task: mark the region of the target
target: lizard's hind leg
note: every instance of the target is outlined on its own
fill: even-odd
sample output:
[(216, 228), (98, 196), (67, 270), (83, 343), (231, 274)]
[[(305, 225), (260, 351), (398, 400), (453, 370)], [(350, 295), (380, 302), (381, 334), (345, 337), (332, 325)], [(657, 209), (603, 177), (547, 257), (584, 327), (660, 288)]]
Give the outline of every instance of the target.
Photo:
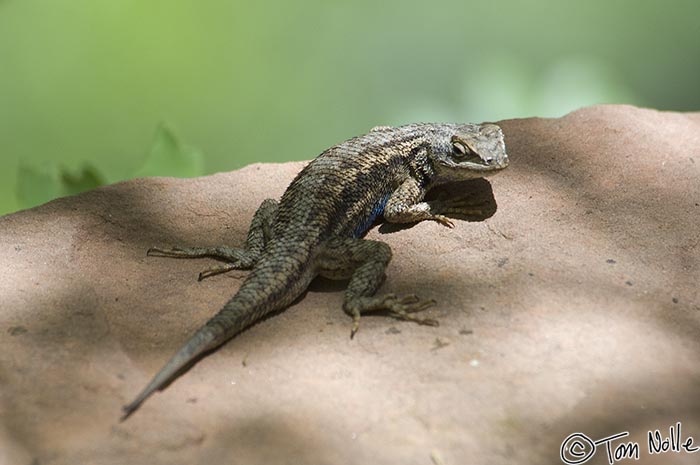
[(272, 226), (278, 207), (278, 202), (272, 199), (266, 199), (260, 206), (254, 216), (249, 229), (244, 248), (235, 248), (226, 246), (206, 247), (180, 247), (166, 248), (152, 247), (147, 252), (147, 256), (155, 256), (177, 258), (202, 258), (206, 257), (213, 258), (227, 262), (227, 263), (205, 269), (199, 275), (199, 281), (207, 277), (233, 270), (245, 270), (250, 269), (256, 264), (272, 234)]
[(350, 279), (345, 295), (343, 310), (354, 319), (350, 337), (353, 338), (359, 327), (360, 318), (362, 314), (375, 311), (384, 311), (391, 317), (424, 325), (437, 326), (438, 321), (416, 317), (413, 313), (421, 311), (436, 304), (434, 300), (421, 300), (415, 295), (410, 295), (400, 298), (393, 294), (373, 296), (384, 280), (386, 268), (391, 258), (391, 248), (386, 244), (375, 240), (350, 239), (334, 239), (328, 242), (319, 258), (318, 265), (320, 275), (332, 279)]

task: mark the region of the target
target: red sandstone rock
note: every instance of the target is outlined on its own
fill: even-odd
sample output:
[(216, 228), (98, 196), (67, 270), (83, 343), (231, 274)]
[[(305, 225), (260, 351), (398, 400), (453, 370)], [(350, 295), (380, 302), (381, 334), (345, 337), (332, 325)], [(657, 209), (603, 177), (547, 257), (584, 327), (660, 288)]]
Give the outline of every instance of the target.
[[(509, 169), (489, 179), (499, 209), (484, 222), (458, 222), (454, 231), (426, 221), (408, 229), (383, 234), (375, 228), (368, 237), (389, 242), (395, 253), (382, 291), (417, 294), (440, 301), (427, 315), (440, 320), (440, 328), (424, 327), (380, 317), (365, 317), (356, 339), (349, 340), (350, 320), (341, 310), (342, 286), (320, 282), (287, 311), (261, 322), (204, 359), (124, 423), (118, 423), (121, 406), (133, 397), (181, 344), (236, 291), (245, 272), (235, 272), (197, 282), (197, 273), (213, 262), (145, 257), (150, 245), (241, 245), (254, 210), (265, 197), (278, 197), (304, 163), (258, 165), (198, 179), (142, 179), (117, 184), (0, 218), (0, 463), (25, 464), (428, 464), (438, 459), (447, 464), (559, 463), (560, 442), (570, 433), (582, 432), (594, 439), (626, 430), (642, 445), (642, 463), (668, 463), (669, 457), (646, 455), (646, 432), (682, 422), (684, 434), (700, 436), (698, 389), (700, 371), (700, 115), (657, 112), (625, 106), (597, 106), (559, 118), (502, 121), (511, 160)], [(606, 463), (603, 450), (590, 463)], [(695, 458), (676, 454), (674, 464)]]

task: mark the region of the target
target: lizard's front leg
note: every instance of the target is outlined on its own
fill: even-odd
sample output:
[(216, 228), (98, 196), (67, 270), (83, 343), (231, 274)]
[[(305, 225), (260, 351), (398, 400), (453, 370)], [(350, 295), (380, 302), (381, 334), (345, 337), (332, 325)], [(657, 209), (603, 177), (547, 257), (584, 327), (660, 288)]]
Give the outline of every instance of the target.
[(197, 258), (210, 257), (229, 262), (223, 265), (212, 267), (202, 271), (199, 275), (199, 280), (235, 269), (244, 270), (252, 268), (259, 259), (265, 246), (272, 234), (272, 224), (278, 208), (278, 202), (272, 199), (265, 199), (257, 210), (250, 225), (244, 248), (234, 248), (225, 246), (209, 247), (176, 247), (167, 249), (155, 247), (149, 249), (146, 255), (177, 258)]
[(438, 326), (437, 320), (422, 319), (411, 314), (425, 309), (435, 304), (434, 300), (420, 300), (415, 294), (400, 298), (393, 294), (386, 294), (382, 296), (373, 296), (385, 278), (385, 270), (391, 258), (391, 248), (383, 242), (350, 238), (344, 239), (336, 238), (327, 242), (318, 258), (317, 265), (319, 274), (330, 279), (350, 279), (345, 295), (343, 310), (353, 318), (351, 339), (359, 328), (360, 317), (364, 313), (375, 311), (386, 311), (392, 317), (425, 325)]
[(426, 192), (425, 188), (421, 186), (417, 180), (413, 178), (407, 178), (391, 195), (384, 209), (383, 216), (388, 222), (397, 223), (403, 223), (416, 222), (426, 220), (432, 220), (449, 227), (453, 229), (454, 225), (450, 219), (440, 213), (441, 202), (433, 201), (423, 201)]

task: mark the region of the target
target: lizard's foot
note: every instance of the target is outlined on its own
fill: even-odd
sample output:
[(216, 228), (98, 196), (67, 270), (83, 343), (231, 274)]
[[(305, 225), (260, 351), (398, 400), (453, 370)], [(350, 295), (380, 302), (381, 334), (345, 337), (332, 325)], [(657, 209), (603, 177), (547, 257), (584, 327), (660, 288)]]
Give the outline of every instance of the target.
[(435, 215), (431, 215), (430, 219), (437, 222), (442, 225), (447, 227), (451, 229), (453, 229), (455, 226), (451, 219), (443, 215), (437, 214), (433, 214)]
[(397, 319), (414, 322), (421, 325), (438, 326), (439, 324), (436, 320), (416, 317), (413, 313), (420, 312), (436, 304), (435, 300), (421, 300), (415, 295), (409, 295), (400, 299), (395, 294), (385, 294), (387, 295), (376, 297), (363, 297), (355, 299), (350, 304), (346, 305), (345, 311), (353, 317), (353, 324), (351, 332), (351, 340), (358, 330), (361, 315), (365, 313), (376, 311), (383, 311), (387, 312), (389, 316)]
[(147, 255), (152, 256), (176, 258), (202, 258), (209, 257), (229, 262), (225, 264), (208, 268), (199, 273), (198, 280), (200, 281), (205, 278), (233, 270), (243, 270), (252, 268), (255, 262), (254, 258), (244, 249), (232, 248), (224, 246), (218, 247), (175, 247), (168, 249), (155, 247), (148, 249)]
[(201, 281), (206, 278), (216, 275), (225, 273), (233, 270), (242, 269), (241, 267), (236, 265), (237, 264), (229, 263), (223, 265), (210, 267), (203, 270), (199, 273), (198, 277), (198, 281)]

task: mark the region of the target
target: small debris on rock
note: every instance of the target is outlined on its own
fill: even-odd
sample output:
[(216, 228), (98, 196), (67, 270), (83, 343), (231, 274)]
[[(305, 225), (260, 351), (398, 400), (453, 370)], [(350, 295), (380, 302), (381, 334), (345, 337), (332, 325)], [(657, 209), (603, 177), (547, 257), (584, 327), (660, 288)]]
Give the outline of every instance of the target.
[(8, 328), (8, 332), (11, 336), (15, 336), (23, 334), (28, 332), (28, 331), (25, 327), (21, 326), (15, 326)]
[(460, 335), (469, 335), (473, 334), (473, 330), (469, 329), (461, 329), (459, 332)]
[(435, 338), (434, 345), (431, 350), (435, 351), (445, 347), (449, 345), (450, 343), (439, 338)]
[(611, 264), (615, 264), (616, 262), (617, 261), (611, 258), (610, 258), (606, 260), (606, 263)]
[(680, 301), (679, 300), (677, 297), (673, 297), (672, 300), (673, 303), (676, 304)]
[(385, 331), (385, 334), (400, 334), (401, 332), (400, 330), (393, 326), (392, 326)]
[(445, 465), (445, 463), (441, 456), (437, 450), (432, 450), (430, 456), (431, 460), (433, 464), (434, 465)]

